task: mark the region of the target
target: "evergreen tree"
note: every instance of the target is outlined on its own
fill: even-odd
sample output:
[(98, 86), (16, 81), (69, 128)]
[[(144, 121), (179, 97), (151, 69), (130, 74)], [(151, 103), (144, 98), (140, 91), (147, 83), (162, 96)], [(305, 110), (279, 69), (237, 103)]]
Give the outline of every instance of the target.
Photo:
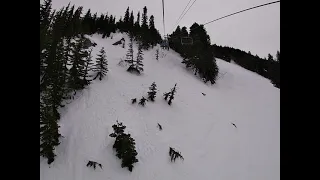
[(114, 130), (115, 131), (108, 136), (115, 138), (116, 138), (113, 148), (116, 149), (117, 154), (115, 155), (120, 159), (122, 159), (121, 167), (128, 167), (129, 171), (132, 172), (134, 163), (138, 162), (138, 160), (136, 157), (138, 153), (137, 152), (135, 149), (135, 140), (130, 136), (132, 135), (124, 133), (126, 126), (125, 126), (117, 121), (117, 124), (115, 124), (112, 126)]
[(155, 101), (156, 93), (157, 93), (156, 90), (157, 90), (155, 82), (153, 82), (151, 86), (149, 88), (150, 91), (148, 93), (148, 99), (152, 101), (153, 103)]
[(88, 55), (85, 61), (85, 69), (84, 73), (83, 80), (85, 84), (85, 85), (89, 85), (90, 84), (90, 80), (86, 78), (90, 78), (92, 76), (88, 73), (92, 70), (93, 61), (92, 63), (92, 49), (90, 49), (88, 53)]
[(142, 19), (141, 30), (140, 35), (142, 39), (141, 38), (142, 44), (142, 48), (146, 50), (149, 48), (149, 34), (148, 21), (147, 12), (147, 8), (146, 5), (143, 9)]
[(129, 7), (128, 7), (125, 13), (124, 19), (123, 20), (123, 24), (124, 32), (128, 32), (129, 28), (130, 20), (130, 16)]
[(144, 106), (145, 106), (146, 102), (147, 101), (148, 101), (146, 98), (142, 97), (139, 102), (139, 105)]
[(134, 24), (133, 33), (136, 37), (137, 40), (140, 40), (138, 36), (140, 29), (140, 12), (138, 12), (137, 17), (137, 19), (135, 23)]
[(149, 29), (151, 30), (155, 30), (154, 17), (152, 14), (149, 19)]
[(274, 59), (272, 55), (270, 54), (268, 54), (268, 61), (274, 61)]
[[(67, 20), (65, 24), (66, 26), (65, 35), (68, 37), (74, 37), (75, 33), (74, 35), (73, 19), (74, 13), (74, 7), (75, 9), (74, 4), (70, 9), (67, 14)], [(82, 25), (80, 25), (84, 27), (86, 26)], [(85, 31), (85, 28), (84, 29)]]
[(139, 43), (138, 48), (137, 58), (135, 67), (139, 72), (139, 73), (144, 70), (143, 67), (144, 66), (142, 60), (143, 60), (143, 56), (142, 47), (141, 43)]
[(134, 17), (133, 12), (132, 10), (129, 18), (129, 29), (131, 33), (132, 33), (134, 25)]
[(97, 63), (95, 66), (95, 67), (94, 71), (97, 72), (97, 73), (94, 79), (92, 80), (95, 80), (98, 76), (100, 81), (101, 81), (103, 77), (107, 74), (108, 69), (107, 67), (108, 65), (106, 57), (106, 53), (104, 49), (104, 47), (102, 47), (100, 51), (99, 50), (100, 54), (98, 54)]
[(130, 36), (129, 48), (127, 53), (126, 56), (125, 62), (126, 62), (128, 63), (130, 67), (133, 67), (134, 66), (134, 62), (133, 57), (134, 59), (133, 54), (133, 38), (134, 37)]
[(50, 35), (52, 32), (50, 28), (51, 23), (55, 12), (51, 12), (52, 0), (45, 0), (43, 4), (40, 4), (40, 76), (43, 76), (45, 72), (46, 64), (47, 55), (50, 44), (51, 37)]
[(58, 118), (59, 120), (59, 115), (50, 102), (53, 98), (49, 94), (45, 94), (42, 99), (44, 102), (44, 104), (49, 104), (41, 107), (43, 108), (40, 108), (41, 115), (40, 120), (40, 156), (47, 158), (47, 163), (50, 164), (54, 161), (56, 155), (54, 154), (55, 146), (58, 146), (60, 143), (58, 138), (62, 136), (59, 133), (59, 127), (57, 123)]
[(44, 0), (43, 4), (40, 4), (40, 30), (48, 27), (50, 23), (49, 17), (50, 17), (52, 6), (52, 0)]
[(143, 30), (149, 29), (148, 28), (148, 24), (147, 23), (148, 19), (147, 14), (147, 8), (145, 5), (143, 9), (142, 20), (142, 25), (141, 26)]
[(161, 36), (157, 29), (155, 28), (154, 21), (154, 17), (155, 16), (151, 15), (149, 21), (149, 35), (150, 40), (149, 40), (153, 48), (153, 46), (154, 46), (161, 41)]
[(92, 33), (92, 29), (90, 28), (92, 28), (90, 24), (91, 22), (91, 11), (89, 8), (85, 15), (82, 22), (83, 32), (86, 33), (90, 34)]
[(84, 43), (85, 39), (84, 36), (79, 36), (81, 37), (77, 38), (75, 43), (73, 43), (72, 54), (70, 61), (72, 65), (72, 66), (70, 69), (70, 77), (68, 82), (69, 84), (69, 88), (73, 89), (76, 93), (76, 90), (80, 90), (84, 88), (85, 84), (82, 78), (84, 77), (85, 71), (85, 58), (89, 57), (88, 56), (88, 52), (84, 49)]
[(137, 19), (134, 25), (139, 28), (140, 28), (140, 11), (138, 11), (137, 15)]
[(118, 22), (117, 21), (117, 25), (116, 25), (120, 32), (123, 32), (123, 21), (121, 15), (120, 18)]
[(73, 29), (72, 35), (74, 35), (72, 36), (80, 34), (82, 33), (81, 20), (82, 20), (81, 16), (83, 8), (84, 7), (78, 7), (74, 13), (74, 14), (71, 21)]

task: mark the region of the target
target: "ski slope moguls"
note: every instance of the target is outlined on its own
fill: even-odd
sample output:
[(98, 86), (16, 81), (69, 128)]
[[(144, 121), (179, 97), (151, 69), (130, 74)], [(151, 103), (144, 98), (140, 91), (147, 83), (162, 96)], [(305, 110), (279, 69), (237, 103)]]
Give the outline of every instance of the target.
[[(98, 45), (93, 49), (93, 60), (102, 46), (106, 50), (109, 71), (106, 78), (101, 81), (94, 81), (87, 88), (81, 92), (61, 110), (60, 131), (63, 137), (60, 144), (55, 150), (57, 155), (56, 160), (49, 166), (44, 158), (40, 158), (40, 180), (193, 180), (280, 180), (280, 90), (276, 88), (266, 79), (235, 64), (218, 59), (219, 77), (215, 85), (205, 84), (185, 68), (181, 57), (173, 51), (160, 50), (160, 56), (158, 62), (155, 58), (156, 47), (148, 51), (144, 51), (144, 72), (139, 76), (127, 72), (125, 67), (118, 65), (119, 61), (124, 58), (127, 51), (129, 39), (125, 34), (115, 33), (112, 38), (102, 39), (101, 35), (93, 35), (88, 37)], [(126, 131), (135, 139), (139, 162), (134, 165), (133, 172), (129, 172), (126, 168), (121, 168), (121, 161), (116, 157), (113, 149), (114, 139), (108, 136), (113, 132), (112, 126), (117, 120), (127, 126)], [(140, 99), (146, 95), (152, 82), (156, 82), (158, 91), (155, 102), (147, 102), (145, 107), (130, 103), (132, 98)], [(163, 99), (163, 93), (169, 91), (177, 82), (177, 92), (171, 106)], [(184, 158), (171, 162), (168, 154), (170, 146), (180, 151)], [(90, 159), (103, 165), (103, 169), (98, 168), (94, 170), (85, 166)], [(123, 37), (126, 41), (126, 48), (111, 45)], [(136, 43), (134, 49), (134, 56), (138, 52)], [(163, 130), (159, 132), (158, 123), (162, 126)]]

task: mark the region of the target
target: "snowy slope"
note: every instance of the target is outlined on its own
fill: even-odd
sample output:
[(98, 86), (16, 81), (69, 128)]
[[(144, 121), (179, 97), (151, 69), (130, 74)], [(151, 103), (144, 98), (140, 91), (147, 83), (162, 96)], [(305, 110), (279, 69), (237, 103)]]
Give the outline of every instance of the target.
[[(93, 51), (94, 58), (102, 46), (106, 48), (109, 67), (108, 77), (101, 81), (96, 80), (75, 99), (63, 109), (60, 124), (60, 131), (63, 136), (62, 142), (56, 149), (57, 157), (54, 163), (49, 167), (44, 159), (40, 158), (40, 180), (47, 180), (191, 180), (275, 180), (280, 179), (280, 90), (273, 87), (270, 81), (238, 66), (218, 59), (217, 61), (220, 71), (220, 77), (215, 85), (206, 85), (185, 69), (178, 54), (174, 52), (161, 51), (159, 61), (155, 60), (155, 48), (144, 53), (144, 73), (140, 76), (133, 75), (127, 72), (125, 68), (118, 65), (119, 60), (125, 56), (127, 48), (110, 45), (123, 37), (128, 41), (128, 37), (121, 34), (115, 34), (112, 39), (103, 39), (98, 35), (94, 35), (90, 38), (98, 44)], [(121, 161), (116, 157), (112, 147), (115, 140), (108, 135), (113, 132), (112, 126), (118, 120), (127, 126), (126, 131), (130, 133), (136, 141), (139, 162), (135, 164), (133, 172), (129, 172), (126, 168), (121, 168)], [(149, 87), (154, 80), (159, 90), (155, 103), (147, 102), (146, 107), (131, 104), (130, 100), (135, 97), (139, 99), (147, 93)], [(170, 90), (177, 83), (178, 90), (171, 107), (162, 99), (162, 94)], [(168, 154), (169, 146), (179, 150), (184, 157), (184, 161), (177, 159), (175, 163), (171, 163)], [(87, 160), (95, 160), (103, 165), (103, 169), (94, 170), (86, 167)], [(156, 123), (162, 124), (163, 130), (159, 131)], [(134, 54), (138, 53), (137, 48), (134, 44)], [(230, 124), (235, 123), (237, 128)], [(207, 95), (203, 97), (202, 92)]]

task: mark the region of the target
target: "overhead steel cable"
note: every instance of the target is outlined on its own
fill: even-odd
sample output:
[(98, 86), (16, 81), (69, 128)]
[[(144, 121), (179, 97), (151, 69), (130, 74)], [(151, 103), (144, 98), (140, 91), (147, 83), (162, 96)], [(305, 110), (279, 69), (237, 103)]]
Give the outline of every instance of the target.
[[(203, 25), (203, 26), (211, 23), (225, 18), (239, 13), (250, 10), (261, 7), (277, 3), (280, 3), (280, 1), (275, 1), (271, 2), (260, 5), (249, 8), (239, 11), (236, 12), (225, 16), (221, 17), (205, 23), (201, 25)], [(169, 37), (172, 39), (175, 39), (171, 37), (177, 37), (181, 35), (182, 35), (182, 33), (174, 36)], [(189, 30), (193, 30), (200, 27), (199, 25), (198, 27), (197, 27)]]

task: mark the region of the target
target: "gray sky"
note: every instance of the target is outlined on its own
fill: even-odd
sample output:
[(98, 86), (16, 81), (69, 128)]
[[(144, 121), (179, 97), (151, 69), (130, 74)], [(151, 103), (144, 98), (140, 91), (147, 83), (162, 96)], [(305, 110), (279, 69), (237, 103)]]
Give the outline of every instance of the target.
[[(205, 27), (211, 39), (211, 43), (224, 46), (229, 46), (259, 55), (261, 57), (266, 57), (268, 53), (275, 55), (277, 50), (280, 50), (280, 2), (234, 15), (207, 25)], [(163, 34), (162, 15), (162, 0), (53, 0), (53, 8), (59, 8), (68, 4), (68, 1), (77, 6), (83, 6), (85, 12), (89, 7), (92, 12), (107, 13), (114, 15), (118, 18), (124, 15), (125, 11), (128, 6), (134, 11), (135, 18), (138, 11), (142, 12), (142, 7), (147, 6), (148, 10), (148, 16), (154, 15), (156, 28)], [(180, 22), (179, 25), (189, 27), (195, 22), (201, 24), (235, 12), (258, 5), (274, 1), (275, 0), (197, 0), (188, 12)], [(165, 0), (165, 19), (166, 33), (170, 34), (176, 22), (184, 8), (190, 0)], [(192, 0), (189, 5), (193, 2)]]

